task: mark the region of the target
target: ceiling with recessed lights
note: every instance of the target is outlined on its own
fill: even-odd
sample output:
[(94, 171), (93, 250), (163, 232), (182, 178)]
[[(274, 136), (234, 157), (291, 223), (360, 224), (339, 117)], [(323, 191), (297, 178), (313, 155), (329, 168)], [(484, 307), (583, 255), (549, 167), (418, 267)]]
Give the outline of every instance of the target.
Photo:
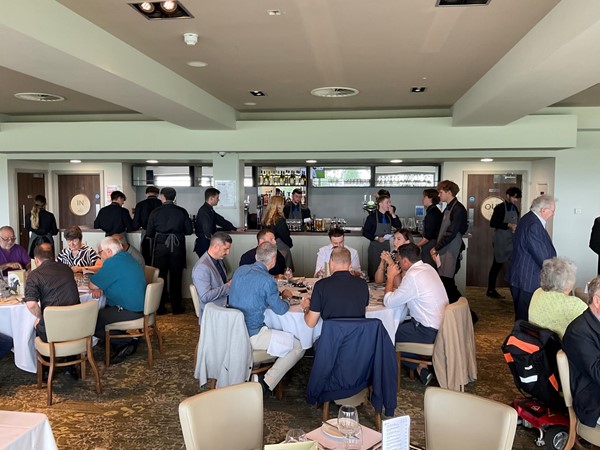
[[(596, 0), (492, 0), (488, 5), (436, 7), (436, 0), (380, 0), (374, 3), (355, 0), (219, 1), (183, 0), (179, 3), (193, 17), (150, 21), (124, 0), (40, 0), (5, 4), (0, 19), (0, 121), (73, 120), (162, 120), (192, 129), (233, 129), (237, 120), (322, 118), (383, 116), (453, 115), (457, 125), (502, 125), (546, 106), (600, 106), (600, 77), (578, 66), (572, 78), (564, 77), (556, 89), (544, 85), (547, 76), (560, 66), (561, 49), (568, 53), (581, 40), (586, 52), (585, 30), (595, 30), (598, 19), (560, 14), (551, 10), (574, 3), (591, 5)], [(13, 97), (22, 92), (53, 94), (66, 98), (61, 102), (29, 102)], [(356, 89), (357, 95), (310, 95), (318, 89)], [(196, 45), (184, 43), (185, 32), (199, 35)], [(524, 104), (516, 108), (511, 94)], [(565, 45), (545, 37), (565, 40)], [(551, 33), (554, 26), (562, 33)]]

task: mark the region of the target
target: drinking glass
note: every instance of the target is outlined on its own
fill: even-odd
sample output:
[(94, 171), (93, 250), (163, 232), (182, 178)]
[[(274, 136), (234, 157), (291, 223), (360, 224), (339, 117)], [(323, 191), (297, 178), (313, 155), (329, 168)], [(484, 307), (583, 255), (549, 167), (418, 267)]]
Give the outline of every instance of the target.
[(354, 435), (360, 430), (360, 426), (358, 417), (358, 413), (355, 407), (347, 405), (342, 405), (339, 409), (337, 426), (339, 431), (345, 436), (345, 440), (348, 441), (350, 436)]
[(293, 273), (291, 268), (289, 267), (285, 268), (284, 277), (287, 280), (288, 284), (293, 276)]
[(362, 431), (360, 426), (358, 430), (355, 434), (353, 434), (344, 439), (344, 450), (361, 450), (363, 444)]
[(285, 443), (291, 443), (304, 442), (306, 441), (306, 437), (305, 432), (301, 429), (290, 429), (287, 433), (285, 440)]

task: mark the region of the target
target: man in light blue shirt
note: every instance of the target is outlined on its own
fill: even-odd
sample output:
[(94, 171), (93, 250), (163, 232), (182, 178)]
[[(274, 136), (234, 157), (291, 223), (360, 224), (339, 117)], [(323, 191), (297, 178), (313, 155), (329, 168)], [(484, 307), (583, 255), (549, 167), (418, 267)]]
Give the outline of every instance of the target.
[[(275, 244), (264, 242), (258, 246), (256, 253), (256, 260), (254, 264), (242, 266), (236, 270), (232, 279), (229, 294), (229, 305), (243, 312), (253, 350), (267, 350), (271, 344), (272, 330), (264, 325), (264, 312), (269, 306), (277, 315), (283, 315), (289, 310), (289, 304), (280, 297), (290, 298), (293, 294), (288, 290), (284, 290), (280, 296), (275, 280), (268, 272), (276, 263), (277, 248)], [(272, 391), (286, 374), (302, 357), (304, 352), (298, 339), (293, 338), (293, 347), (287, 354), (278, 358), (272, 368), (265, 373), (264, 380), (268, 388)]]

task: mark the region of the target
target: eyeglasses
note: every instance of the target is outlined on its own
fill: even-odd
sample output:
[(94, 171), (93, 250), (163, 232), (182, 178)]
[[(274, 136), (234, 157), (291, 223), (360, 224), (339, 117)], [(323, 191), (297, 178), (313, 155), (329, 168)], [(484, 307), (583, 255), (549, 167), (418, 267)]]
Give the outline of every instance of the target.
[(1, 239), (5, 242), (12, 242), (16, 241), (16, 237), (14, 236), (12, 237), (0, 237), (0, 239)]
[(101, 250), (100, 249), (98, 253), (101, 257), (102, 253), (106, 250), (102, 249)]

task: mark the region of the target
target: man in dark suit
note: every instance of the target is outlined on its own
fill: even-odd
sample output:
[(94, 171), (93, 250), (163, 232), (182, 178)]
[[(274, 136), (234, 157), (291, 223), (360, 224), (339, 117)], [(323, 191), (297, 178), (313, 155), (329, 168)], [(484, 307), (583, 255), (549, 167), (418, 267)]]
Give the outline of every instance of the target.
[(594, 222), (594, 224), (591, 232), (589, 246), (595, 253), (599, 255), (598, 262), (598, 267), (597, 271), (600, 276), (600, 217), (597, 217)]
[[(272, 230), (266, 229), (262, 229), (257, 234), (258, 245), (254, 248), (249, 250), (241, 256), (239, 266), (254, 264), (256, 261), (256, 252), (258, 247), (264, 242), (270, 242), (274, 244), (276, 243), (275, 235)], [(285, 258), (278, 250), (277, 254), (275, 266), (269, 270), (269, 274), (274, 275), (280, 275), (284, 274), (286, 267)]]
[(600, 277), (596, 277), (588, 284), (589, 308), (585, 311), (568, 326), (563, 339), (563, 347), (568, 357), (571, 377), (571, 388), (573, 396), (573, 404), (577, 418), (586, 426), (595, 427), (600, 424), (600, 375), (598, 369), (600, 362)]
[[(211, 236), (218, 231), (231, 231), (236, 230), (235, 226), (214, 210), (214, 206), (218, 204), (220, 197), (220, 191), (212, 187), (208, 187), (205, 192), (205, 203), (199, 208), (196, 219), (195, 226), (195, 233), (197, 237), (194, 248), (194, 252), (200, 257), (208, 250), (211, 240)], [(243, 227), (237, 230), (242, 231)]]
[(546, 228), (546, 223), (555, 213), (555, 202), (553, 196), (543, 195), (533, 201), (529, 212), (522, 217), (514, 235), (512, 259), (505, 278), (509, 282), (515, 309), (515, 320), (528, 320), (528, 310), (533, 293), (540, 285), (540, 273), (544, 259), (554, 258), (557, 254)]
[(159, 190), (156, 186), (148, 186), (145, 191), (147, 198), (137, 203), (135, 207), (133, 222), (133, 229), (135, 230), (142, 229), (140, 240), (141, 242), (141, 252), (144, 258), (146, 265), (152, 265), (152, 240), (146, 237), (146, 233), (149, 217), (151, 212), (162, 205), (162, 201), (158, 198)]
[(126, 197), (124, 193), (120, 191), (113, 191), (111, 194), (111, 204), (100, 209), (94, 223), (94, 229), (102, 229), (106, 234), (107, 237), (117, 233), (126, 236), (125, 233), (133, 230), (133, 222), (127, 209), (122, 206), (126, 202)]

